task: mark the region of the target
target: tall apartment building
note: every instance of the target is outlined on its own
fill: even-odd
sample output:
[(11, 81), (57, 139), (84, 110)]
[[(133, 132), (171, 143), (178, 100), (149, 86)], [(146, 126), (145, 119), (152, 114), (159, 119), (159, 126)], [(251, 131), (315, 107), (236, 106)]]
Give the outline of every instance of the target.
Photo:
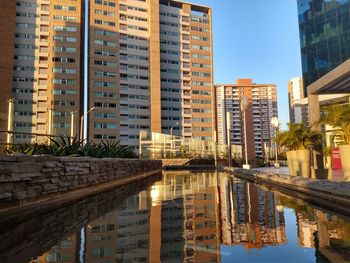
[(248, 107), (246, 111), (247, 156), (249, 160), (259, 157), (264, 157), (265, 147), (272, 147), (275, 132), (271, 124), (271, 117), (278, 116), (277, 101), (277, 96), (276, 85), (268, 84), (254, 84), (251, 79), (238, 79), (236, 84), (217, 84), (215, 88), (216, 96), (216, 115), (217, 139), (219, 144), (227, 144), (227, 132), (226, 113), (230, 112), (231, 144), (241, 146), (245, 155), (244, 144), (244, 135), (245, 137), (243, 115), (241, 112), (241, 101), (242, 97), (246, 97), (248, 102)]
[(208, 140), (212, 139), (214, 120), (212, 108), (214, 103), (213, 96), (211, 8), (178, 1), (168, 0), (133, 0), (127, 1), (117, 0), (99, 1), (101, 0), (90, 1), (89, 38), (89, 108), (94, 107), (94, 111), (89, 115), (89, 132), (91, 140), (110, 139), (120, 139), (123, 144), (137, 146), (139, 142), (139, 134), (140, 130), (169, 133), (172, 127), (176, 135), (198, 138)]
[(210, 140), (213, 138), (214, 116), (213, 110), (214, 100), (213, 71), (212, 55), (211, 8), (197, 5), (192, 5), (176, 1), (166, 1), (160, 0), (160, 53), (161, 85), (161, 106), (162, 132), (167, 133), (179, 121), (180, 123), (174, 127), (174, 134), (186, 137), (192, 137), (196, 139)]
[[(81, 116), (85, 113), (85, 118), (88, 124), (88, 139), (96, 141), (107, 139), (121, 140), (122, 144), (137, 146), (140, 130), (169, 133), (173, 126), (174, 134), (208, 140), (213, 139), (214, 115), (213, 110), (214, 96), (212, 51), (211, 8), (174, 0), (90, 0), (88, 10), (84, 10), (86, 0), (53, 0), (16, 0), (16, 6), (0, 6), (1, 10), (10, 18), (4, 31), (0, 31), (0, 35), (10, 37), (9, 45), (2, 44), (9, 55), (3, 58), (12, 69), (11, 82), (8, 78), (9, 69), (2, 68), (5, 76), (1, 76), (1, 82), (6, 84), (3, 89), (7, 91), (5, 102), (12, 96), (15, 100), (14, 130), (20, 132), (51, 134), (71, 134), (71, 114), (74, 113), (73, 134), (79, 134)], [(6, 126), (8, 107), (2, 103), (1, 116), (2, 124)], [(20, 135), (18, 139), (29, 140), (28, 135)], [(85, 61), (88, 65), (86, 73), (83, 68)], [(85, 22), (88, 26), (88, 32), (84, 31)]]
[(308, 86), (350, 58), (350, 0), (331, 1), (327, 0), (298, 0), (298, 9), (300, 37), (302, 60), (304, 87), (306, 96)]
[(288, 89), (289, 107), (290, 121), (296, 123), (300, 123), (304, 122), (305, 124), (309, 125), (309, 115), (308, 100), (305, 96), (305, 92), (303, 86), (303, 80), (299, 76), (288, 81)]
[[(12, 83), (13, 61), (14, 57), (13, 56), (14, 47), (15, 23), (16, 16), (14, 15), (16, 12), (16, 1), (0, 1), (0, 14), (1, 12), (0, 21), (1, 26), (0, 29), (0, 39), (7, 41), (0, 41), (0, 48), (1, 52), (0, 61), (0, 123), (0, 130), (6, 130), (7, 126), (8, 116), (8, 101), (12, 96)], [(0, 142), (6, 141), (6, 134), (0, 132)]]
[[(76, 116), (80, 114), (81, 73), (82, 53), (82, 45), (81, 41), (83, 2), (79, 0), (75, 1), (63, 0), (30, 0), (26, 1), (18, 0), (16, 4), (15, 12), (11, 15), (15, 16), (14, 32), (9, 41), (13, 41), (13, 59), (11, 76), (12, 84), (1, 88), (11, 92), (14, 99), (14, 131), (27, 133), (60, 134), (70, 134), (71, 124), (71, 113), (74, 112)], [(33, 135), (19, 134), (14, 136), (17, 141), (30, 140)], [(76, 117), (74, 123), (75, 133), (78, 132), (80, 118)], [(3, 111), (8, 112), (7, 103)], [(4, 79), (9, 76), (0, 76)]]

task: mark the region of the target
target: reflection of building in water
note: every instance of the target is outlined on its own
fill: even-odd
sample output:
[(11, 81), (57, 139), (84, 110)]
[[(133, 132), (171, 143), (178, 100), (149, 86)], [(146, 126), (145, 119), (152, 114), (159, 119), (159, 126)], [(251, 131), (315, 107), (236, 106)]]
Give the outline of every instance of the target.
[(316, 248), (316, 257), (322, 259), (327, 259), (333, 262), (350, 262), (350, 224), (340, 219), (335, 216), (331, 216), (315, 209), (310, 209), (304, 210), (296, 209), (298, 229), (299, 244), (301, 247)]
[(114, 241), (117, 247), (116, 254), (117, 262), (147, 262), (149, 253), (148, 252), (150, 236), (150, 211), (151, 213), (149, 198), (149, 191), (144, 191), (136, 195), (130, 196), (119, 208), (119, 225), (117, 231), (117, 239)]
[(265, 191), (250, 183), (223, 176), (220, 179), (220, 194), (222, 233), (222, 242), (226, 245), (243, 245), (247, 248), (260, 248), (266, 245), (270, 246), (275, 245), (283, 244), (287, 242), (285, 230), (284, 214), (276, 209), (276, 205), (274, 193)]
[(306, 216), (307, 211), (302, 211), (304, 212), (296, 212), (297, 221), (298, 229), (298, 238), (299, 242), (298, 242), (300, 247), (311, 248), (315, 247), (314, 241), (316, 232), (317, 232), (317, 220), (315, 216), (309, 213), (308, 212), (308, 216)]
[(155, 262), (160, 260), (164, 262), (220, 262), (220, 240), (218, 236), (219, 223), (217, 219), (218, 210), (217, 206), (218, 202), (216, 186), (216, 175), (203, 173), (195, 176), (190, 175), (184, 176), (172, 174), (166, 174), (162, 183), (157, 184), (155, 187), (160, 194), (153, 204), (152, 210), (161, 208), (159, 215), (161, 219), (161, 231), (157, 232), (158, 237), (152, 234), (151, 239), (159, 240), (161, 254), (153, 258)]
[(40, 263), (61, 262), (77, 262), (79, 257), (78, 256), (79, 243), (78, 234), (74, 234), (67, 238), (68, 239), (63, 240), (57, 245), (53, 247), (48, 251), (43, 254), (43, 255), (39, 257), (34, 261), (32, 262)]
[(94, 263), (101, 262), (101, 260), (108, 262), (115, 262), (116, 258), (115, 247), (115, 243), (117, 238), (118, 216), (118, 210), (115, 210), (98, 219), (91, 222), (85, 228), (85, 262)]

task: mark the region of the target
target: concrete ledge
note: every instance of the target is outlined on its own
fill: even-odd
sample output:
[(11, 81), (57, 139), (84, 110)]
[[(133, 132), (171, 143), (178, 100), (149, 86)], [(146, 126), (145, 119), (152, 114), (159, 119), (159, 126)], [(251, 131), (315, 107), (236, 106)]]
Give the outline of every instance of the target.
[(303, 200), (345, 215), (350, 215), (350, 182), (335, 182), (324, 180), (312, 179), (308, 179), (300, 177), (294, 177), (286, 175), (270, 174), (259, 171), (238, 169), (225, 167), (224, 170), (229, 173), (239, 178), (247, 180), (255, 183), (269, 186), (289, 195), (299, 198)]
[(212, 165), (194, 165), (180, 166), (177, 165), (173, 166), (164, 166), (163, 169), (166, 170), (176, 171), (187, 170), (191, 170), (208, 171), (212, 171), (216, 170), (216, 167)]
[(162, 163), (163, 167), (172, 166), (182, 166), (187, 164), (190, 160), (189, 158), (181, 158), (175, 159), (177, 158), (172, 159), (170, 158), (168, 159), (162, 159)]

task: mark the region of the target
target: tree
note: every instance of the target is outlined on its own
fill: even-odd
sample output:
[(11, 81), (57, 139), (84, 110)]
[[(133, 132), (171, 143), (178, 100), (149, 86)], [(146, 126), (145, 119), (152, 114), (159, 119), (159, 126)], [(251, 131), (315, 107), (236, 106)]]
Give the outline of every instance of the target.
[(339, 136), (344, 143), (345, 144), (350, 144), (350, 105), (348, 104), (346, 105), (336, 105), (324, 108), (324, 112), (320, 120), (320, 124), (326, 124), (332, 126), (334, 130), (333, 131), (333, 137), (335, 136)]

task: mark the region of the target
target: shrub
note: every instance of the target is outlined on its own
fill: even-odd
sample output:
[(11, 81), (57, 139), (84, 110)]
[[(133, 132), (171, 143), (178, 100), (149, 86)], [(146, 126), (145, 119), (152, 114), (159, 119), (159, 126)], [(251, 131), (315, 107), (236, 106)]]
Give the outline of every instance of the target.
[(333, 139), (335, 135), (336, 136), (340, 136), (345, 145), (346, 144), (350, 144), (350, 106), (349, 104), (347, 105), (338, 105), (324, 108), (324, 113), (320, 120), (321, 125), (322, 124), (327, 124), (333, 127), (334, 131), (333, 132)]
[(87, 156), (97, 158), (135, 158), (136, 156), (135, 151), (131, 147), (120, 145), (120, 141), (104, 141), (98, 144), (88, 142), (85, 144), (76, 137), (72, 138), (65, 136), (60, 136), (55, 138), (49, 137), (50, 143), (48, 144), (40, 144), (36, 143), (32, 144), (24, 143), (26, 144), (19, 144), (12, 146), (9, 150), (5, 151), (10, 154), (20, 153), (30, 155), (39, 155), (46, 154), (54, 156), (61, 157), (65, 156), (72, 157)]

